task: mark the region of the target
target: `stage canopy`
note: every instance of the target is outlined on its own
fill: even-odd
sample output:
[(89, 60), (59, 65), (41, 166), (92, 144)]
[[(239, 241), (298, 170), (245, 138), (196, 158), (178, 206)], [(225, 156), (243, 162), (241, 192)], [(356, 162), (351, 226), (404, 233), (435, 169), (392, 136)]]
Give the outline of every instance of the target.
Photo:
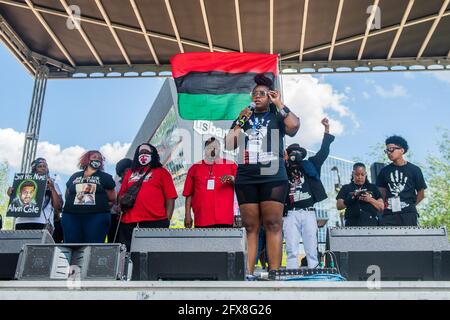
[(0, 38), (31, 74), (35, 75), (37, 66), (45, 64), (50, 68), (49, 78), (145, 76), (170, 76), (169, 58), (176, 53), (202, 51), (275, 53), (280, 55), (282, 73), (377, 71), (450, 69), (450, 0), (203, 0), (0, 0)]

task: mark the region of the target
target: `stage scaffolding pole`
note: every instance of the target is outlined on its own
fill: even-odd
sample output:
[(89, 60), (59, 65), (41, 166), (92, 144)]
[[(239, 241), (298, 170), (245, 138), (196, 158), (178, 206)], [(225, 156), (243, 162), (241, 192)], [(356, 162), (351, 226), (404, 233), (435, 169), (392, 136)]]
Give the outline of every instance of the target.
[(21, 173), (29, 173), (31, 169), (31, 163), (34, 159), (36, 155), (37, 145), (39, 139), (39, 135), (44, 101), (47, 81), (49, 71), (48, 67), (44, 65), (40, 65), (36, 70), (36, 76), (35, 74), (33, 93), (29, 113), (28, 123), (25, 138), (21, 166)]

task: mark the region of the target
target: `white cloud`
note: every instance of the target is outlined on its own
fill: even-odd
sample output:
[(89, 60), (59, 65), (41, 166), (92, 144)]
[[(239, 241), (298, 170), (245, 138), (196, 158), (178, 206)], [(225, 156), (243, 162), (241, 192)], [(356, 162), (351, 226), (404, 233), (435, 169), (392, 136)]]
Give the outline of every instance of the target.
[[(42, 141), (38, 143), (36, 156), (47, 159), (52, 174), (56, 174), (69, 175), (78, 170), (77, 166), (80, 156), (88, 150), (80, 146), (71, 146), (63, 149), (59, 144), (53, 144), (46, 141)], [(10, 128), (0, 129), (0, 160), (6, 160), (14, 171), (20, 168), (25, 134)], [(124, 157), (128, 149), (131, 144), (127, 143), (114, 142), (103, 145), (99, 149), (105, 157), (108, 164), (114, 164), (119, 160)]]
[(115, 142), (113, 143), (106, 143), (108, 144), (102, 146), (99, 150), (104, 156), (106, 158), (106, 162), (113, 164), (117, 163), (120, 160), (125, 157), (126, 154), (128, 150), (131, 145), (131, 143), (125, 143)]
[(73, 146), (63, 149), (62, 150), (60, 144), (52, 144), (46, 141), (43, 141), (38, 143), (37, 151), (36, 155), (39, 157), (43, 157), (47, 160), (50, 170), (54, 173), (64, 174), (69, 175), (73, 173), (78, 170), (77, 165), (79, 159), (83, 153), (87, 151), (87, 150), (79, 146)]
[(450, 71), (434, 71), (436, 72), (432, 72), (433, 76), (439, 80), (443, 81), (449, 84), (450, 84)]
[(393, 85), (391, 89), (386, 89), (379, 85), (375, 85), (375, 92), (379, 95), (384, 98), (392, 98), (403, 97), (407, 96), (407, 92), (406, 88), (401, 85)]
[(24, 133), (20, 133), (11, 128), (4, 129), (0, 129), (0, 161), (6, 160), (9, 164), (17, 168), (20, 168), (23, 147), (25, 135)]
[[(330, 127), (331, 133), (338, 135), (342, 134), (345, 128), (340, 119), (347, 117), (353, 120), (355, 127), (359, 126), (355, 117), (343, 103), (348, 98), (345, 94), (334, 91), (331, 85), (309, 75), (291, 76), (283, 76), (283, 92), (285, 97), (284, 102), (300, 117), (301, 125), (300, 130), (294, 138), (287, 138), (287, 144), (297, 142), (309, 148), (322, 140), (324, 129), (320, 122), (324, 117), (328, 117), (330, 121)], [(336, 118), (332, 118), (327, 111), (334, 111), (340, 116)]]
[(362, 94), (363, 98), (366, 99), (370, 99), (371, 95), (370, 97), (370, 94), (365, 91), (363, 91)]

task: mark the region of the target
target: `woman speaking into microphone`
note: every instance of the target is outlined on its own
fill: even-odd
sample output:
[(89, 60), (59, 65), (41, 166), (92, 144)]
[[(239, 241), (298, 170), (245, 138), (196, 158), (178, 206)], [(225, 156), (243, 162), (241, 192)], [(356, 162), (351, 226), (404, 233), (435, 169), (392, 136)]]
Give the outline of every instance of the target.
[(241, 214), (243, 225), (246, 229), (248, 246), (248, 274), (253, 275), (257, 254), (259, 229), (262, 221), (266, 234), (266, 246), (268, 254), (269, 270), (279, 269), (281, 263), (282, 249), (282, 218), (284, 203), (288, 189), (288, 179), (283, 158), (284, 151), (283, 140), (285, 135), (294, 136), (297, 132), (300, 126), (299, 118), (284, 105), (280, 98), (280, 92), (274, 89), (272, 80), (260, 74), (254, 77), (256, 85), (251, 93), (254, 106), (254, 110), (249, 107), (242, 110), (238, 118), (233, 124), (226, 138), (226, 149), (233, 150), (239, 147), (238, 167), (235, 184), (235, 188)]

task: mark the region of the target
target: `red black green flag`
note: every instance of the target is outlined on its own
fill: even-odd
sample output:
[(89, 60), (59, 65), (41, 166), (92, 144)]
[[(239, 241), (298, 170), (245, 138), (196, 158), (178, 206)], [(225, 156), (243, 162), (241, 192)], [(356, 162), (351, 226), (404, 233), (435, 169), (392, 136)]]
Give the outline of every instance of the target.
[(197, 52), (177, 54), (171, 58), (172, 72), (178, 92), (178, 107), (181, 118), (189, 120), (230, 120), (235, 119), (241, 110), (251, 103), (251, 91), (255, 85), (253, 79), (256, 74), (262, 73), (274, 81), (278, 73), (277, 54), (241, 53)]

